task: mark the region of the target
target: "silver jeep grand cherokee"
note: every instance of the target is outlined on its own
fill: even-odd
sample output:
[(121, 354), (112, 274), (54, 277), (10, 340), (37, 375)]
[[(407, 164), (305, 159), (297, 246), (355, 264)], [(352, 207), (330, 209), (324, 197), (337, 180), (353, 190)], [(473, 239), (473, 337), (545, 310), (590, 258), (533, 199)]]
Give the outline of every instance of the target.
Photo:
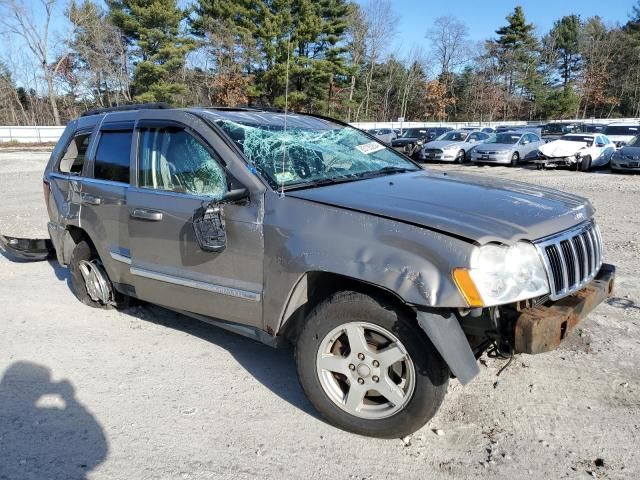
[(50, 219), (50, 240), (33, 240), (0, 236), (6, 250), (23, 258), (40, 259), (52, 255), (71, 270), (72, 288), (79, 301), (95, 308), (122, 307), (130, 297), (157, 304), (274, 346), (293, 343), (300, 382), (311, 402), (330, 423), (351, 432), (378, 437), (400, 437), (419, 429), (438, 411), (452, 375), (465, 385), (479, 373), (477, 358), (490, 346), (503, 354), (544, 352), (556, 348), (580, 320), (611, 294), (615, 268), (602, 262), (602, 241), (589, 201), (561, 192), (520, 183), (425, 170), (366, 133), (324, 117), (252, 109), (167, 109), (149, 105), (91, 111), (68, 125), (44, 172), (44, 193)]

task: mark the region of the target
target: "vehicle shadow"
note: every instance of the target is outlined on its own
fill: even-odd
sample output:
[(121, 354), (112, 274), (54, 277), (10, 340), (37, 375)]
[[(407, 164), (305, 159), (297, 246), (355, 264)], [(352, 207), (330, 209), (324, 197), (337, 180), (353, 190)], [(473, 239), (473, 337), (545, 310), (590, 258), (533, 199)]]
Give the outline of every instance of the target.
[[(304, 394), (298, 381), (291, 347), (275, 349), (258, 342), (167, 309), (134, 299), (131, 307), (121, 310), (122, 313), (133, 317), (192, 335), (219, 346), (231, 353), (238, 362), (244, 368), (266, 387), (287, 402), (317, 419), (321, 419)], [(59, 281), (64, 281), (71, 290), (71, 278), (69, 270), (59, 265), (55, 258), (47, 261)], [(3, 255), (12, 262), (25, 263), (30, 262), (19, 260), (0, 250)]]
[(21, 361), (8, 366), (0, 382), (0, 479), (39, 480), (44, 478), (77, 480), (86, 479), (88, 474), (104, 461), (108, 453), (108, 444), (102, 427), (92, 414), (76, 399), (73, 385), (67, 380), (52, 382), (49, 368), (38, 364)]
[(149, 304), (145, 302), (137, 301), (135, 306), (122, 310), (124, 314), (168, 328), (189, 334), (227, 350), (238, 362), (241, 366), (263, 385), (283, 400), (295, 407), (315, 418), (324, 421), (310, 403), (304, 393), (298, 381), (292, 348), (274, 348), (253, 340), (156, 305)]

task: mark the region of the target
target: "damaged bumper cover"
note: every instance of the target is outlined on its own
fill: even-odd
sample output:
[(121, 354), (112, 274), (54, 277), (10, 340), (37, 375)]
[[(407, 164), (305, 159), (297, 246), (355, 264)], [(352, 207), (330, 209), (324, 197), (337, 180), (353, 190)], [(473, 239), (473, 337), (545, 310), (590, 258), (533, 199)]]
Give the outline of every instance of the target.
[(579, 156), (575, 155), (568, 156), (562, 157), (547, 157), (539, 153), (539, 158), (532, 160), (532, 163), (535, 164), (538, 169), (544, 168), (565, 167), (569, 167), (575, 165), (579, 162)]
[(11, 237), (0, 234), (0, 247), (10, 255), (21, 260), (34, 261), (46, 260), (55, 257), (55, 249), (50, 239), (31, 239)]
[(561, 342), (575, 327), (585, 317), (612, 294), (615, 275), (615, 266), (607, 264), (603, 264), (599, 272), (593, 280), (582, 289), (549, 305), (542, 305), (524, 310), (516, 320), (515, 329), (515, 353), (521, 353), (536, 354), (546, 352), (557, 348)]

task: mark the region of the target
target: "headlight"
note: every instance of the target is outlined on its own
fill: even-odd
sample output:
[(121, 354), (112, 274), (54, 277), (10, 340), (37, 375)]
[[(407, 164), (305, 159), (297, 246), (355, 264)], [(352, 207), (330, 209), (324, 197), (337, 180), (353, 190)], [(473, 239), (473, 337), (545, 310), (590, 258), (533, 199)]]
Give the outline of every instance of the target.
[(549, 293), (549, 287), (546, 271), (534, 245), (529, 242), (521, 241), (510, 247), (497, 244), (489, 244), (475, 249), (472, 255), (470, 268), (466, 269), (461, 268), (455, 269), (453, 273), (454, 279), (460, 290), (470, 306), (478, 307), (505, 304), (536, 297)]

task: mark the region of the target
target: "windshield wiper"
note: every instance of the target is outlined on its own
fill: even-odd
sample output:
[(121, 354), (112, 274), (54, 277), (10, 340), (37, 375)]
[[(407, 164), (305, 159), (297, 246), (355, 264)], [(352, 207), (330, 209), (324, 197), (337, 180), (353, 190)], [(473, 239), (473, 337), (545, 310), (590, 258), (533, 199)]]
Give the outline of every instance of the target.
[(403, 173), (416, 171), (418, 170), (414, 168), (391, 166), (387, 166), (380, 169), (362, 173), (358, 174), (359, 178), (381, 176), (399, 173)]
[(292, 184), (284, 187), (284, 191), (289, 191), (293, 190), (311, 188), (322, 186), (337, 184), (352, 181), (360, 179), (353, 176), (341, 176), (343, 177), (328, 178), (324, 178), (311, 181)]

